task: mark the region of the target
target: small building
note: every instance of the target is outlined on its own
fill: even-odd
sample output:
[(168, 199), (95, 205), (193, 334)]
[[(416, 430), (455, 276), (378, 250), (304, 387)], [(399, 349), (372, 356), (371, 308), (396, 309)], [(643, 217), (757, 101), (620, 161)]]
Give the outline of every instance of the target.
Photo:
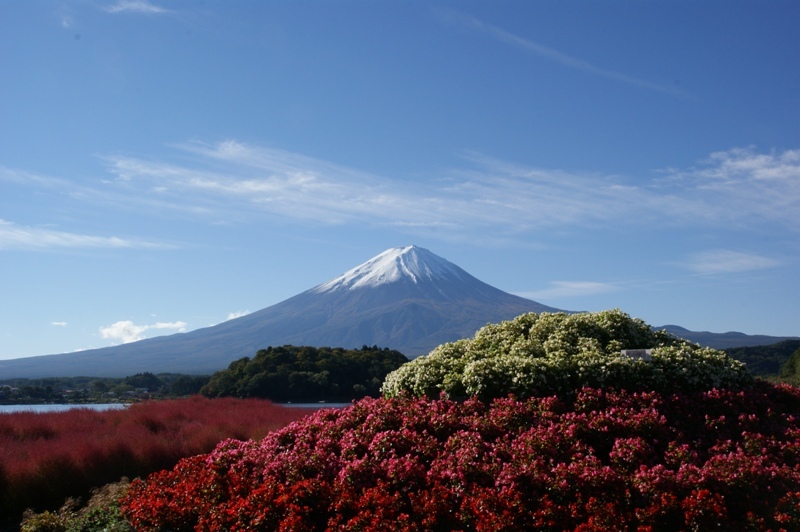
[(638, 359), (646, 361), (652, 361), (652, 349), (628, 349), (626, 350), (621, 350), (622, 355), (632, 359)]

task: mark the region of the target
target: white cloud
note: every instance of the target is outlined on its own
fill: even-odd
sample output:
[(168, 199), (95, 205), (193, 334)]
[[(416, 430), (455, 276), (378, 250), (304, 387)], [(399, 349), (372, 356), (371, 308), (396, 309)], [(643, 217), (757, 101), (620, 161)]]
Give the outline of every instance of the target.
[(228, 321), (250, 314), (250, 310), (246, 310), (244, 311), (232, 312), (228, 314), (225, 321)]
[(160, 330), (167, 329), (182, 332), (186, 331), (187, 323), (182, 321), (174, 322), (160, 322), (149, 325), (137, 325), (128, 320), (126, 321), (118, 321), (107, 327), (100, 327), (99, 331), (102, 338), (119, 341), (124, 344), (141, 340), (145, 338), (144, 333), (150, 330)]
[(63, 321), (52, 321), (51, 324), (52, 325), (54, 326), (65, 327), (69, 324), (68, 323)]
[(74, 248), (121, 248), (125, 249), (144, 248), (167, 248), (171, 246), (155, 242), (128, 239), (112, 236), (111, 237), (79, 234), (44, 228), (22, 226), (0, 219), (0, 250), (7, 249), (33, 249)]
[(528, 168), (479, 157), (470, 158), (480, 168), (469, 170), (452, 170), (448, 176), (410, 185), (398, 179), (390, 179), (281, 150), (246, 145), (233, 140), (215, 144), (192, 143), (180, 146), (198, 157), (201, 164), (189, 167), (124, 157), (111, 157), (107, 159), (120, 187), (159, 199), (163, 203), (190, 204), (193, 209), (240, 217), (249, 213), (264, 213), (325, 224), (336, 224), (367, 221), (374, 224), (423, 229), (450, 229), (502, 226), (511, 231), (569, 223), (591, 223), (610, 216), (620, 218), (629, 203), (641, 205), (639, 188), (620, 186), (617, 181), (603, 176)]
[(711, 210), (712, 197), (717, 199), (713, 209), (719, 217), (726, 217), (751, 223), (754, 218), (782, 223), (795, 230), (800, 230), (800, 150), (788, 150), (781, 152), (759, 153), (751, 147), (713, 153), (701, 168), (677, 173), (674, 177), (676, 182), (705, 196)]
[(621, 288), (613, 283), (608, 283), (588, 281), (554, 281), (550, 283), (550, 287), (543, 290), (523, 293), (518, 293), (519, 296), (534, 299), (552, 299), (574, 297), (589, 296), (617, 291)]
[(546, 169), (512, 163), (479, 155), (465, 157), (469, 165), (451, 170), (435, 178), (413, 182), (387, 178), (293, 153), (229, 140), (215, 144), (195, 142), (177, 146), (195, 156), (195, 164), (185, 165), (157, 162), (121, 156), (107, 158), (111, 172), (117, 176), (115, 182), (126, 198), (208, 216), (237, 219), (266, 214), (320, 224), (369, 223), (418, 231), (442, 229), (445, 236), (474, 233), (474, 229), (491, 229), (498, 238), (533, 230), (563, 227), (659, 227), (692, 225), (753, 226), (754, 221), (777, 223), (800, 231), (800, 150), (762, 155), (751, 149), (737, 149), (714, 154), (698, 168), (662, 171), (656, 178), (625, 179), (614, 175)]
[(104, 11), (111, 13), (133, 13), (156, 14), (166, 13), (170, 10), (155, 5), (145, 0), (119, 0), (116, 4), (106, 7)]
[(751, 254), (728, 250), (709, 250), (693, 254), (681, 265), (685, 268), (700, 274), (738, 273), (771, 268), (780, 265), (779, 261), (767, 257)]
[[(392, 227), (439, 238), (455, 240), (473, 239), (475, 234), (490, 234), (493, 242), (515, 241), (531, 232), (581, 228), (604, 230), (664, 228), (707, 228), (774, 232), (782, 230), (800, 231), (800, 149), (763, 153), (751, 148), (738, 148), (712, 154), (694, 168), (662, 170), (651, 176), (637, 177), (542, 168), (495, 159), (477, 153), (464, 156), (465, 164), (426, 178), (410, 181), (400, 176), (386, 177), (283, 150), (228, 140), (217, 143), (190, 142), (176, 146), (178, 156), (189, 153), (191, 162), (168, 162), (123, 156), (104, 157), (113, 178), (95, 184), (79, 183), (0, 167), (0, 181), (34, 187), (106, 209), (116, 209), (161, 216), (168, 212), (202, 219), (211, 224), (239, 223), (267, 217), (319, 225), (368, 224), (377, 227)], [(0, 222), (0, 247), (169, 247), (153, 242), (74, 234)]]
[(555, 62), (567, 67), (628, 84), (674, 96), (683, 97), (690, 97), (690, 94), (683, 90), (673, 86), (656, 83), (594, 65), (584, 60), (573, 57), (554, 49), (524, 38), (465, 14), (452, 10), (442, 10), (444, 17), (465, 27), (488, 35), (500, 41), (532, 53), (547, 60)]
[(10, 168), (4, 166), (0, 166), (0, 180), (14, 184), (30, 186), (34, 186), (42, 188), (56, 190), (61, 189), (62, 191), (69, 188), (76, 188), (68, 180), (64, 179), (49, 177)]

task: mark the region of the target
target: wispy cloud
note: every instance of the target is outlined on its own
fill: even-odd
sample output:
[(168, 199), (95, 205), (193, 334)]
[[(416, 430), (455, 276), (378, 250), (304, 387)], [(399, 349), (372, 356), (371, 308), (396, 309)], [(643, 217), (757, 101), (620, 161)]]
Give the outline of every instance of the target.
[(620, 286), (614, 283), (610, 283), (587, 281), (554, 281), (550, 283), (550, 287), (542, 290), (522, 293), (518, 293), (519, 296), (534, 299), (559, 299), (564, 298), (589, 296), (614, 292), (620, 290)]
[(155, 14), (160, 14), (170, 12), (166, 9), (151, 3), (146, 0), (120, 0), (116, 3), (104, 8), (105, 11), (111, 13), (132, 13)]
[(250, 314), (250, 310), (243, 310), (245, 311), (232, 312), (228, 314), (225, 321), (228, 321)]
[(99, 331), (102, 338), (121, 342), (122, 343), (129, 343), (141, 340), (145, 338), (145, 332), (152, 330), (171, 330), (179, 332), (185, 332), (188, 323), (182, 321), (172, 322), (159, 322), (148, 325), (137, 325), (129, 321), (118, 321), (106, 327), (100, 327)]
[[(168, 161), (118, 155), (104, 157), (111, 179), (74, 181), (0, 167), (0, 180), (18, 187), (31, 187), (101, 209), (163, 217), (197, 218), (212, 224), (240, 223), (267, 218), (313, 225), (372, 225), (449, 240), (462, 240), (477, 234), (490, 234), (494, 242), (513, 241), (543, 231), (582, 229), (705, 228), (756, 231), (800, 231), (800, 150), (761, 152), (751, 147), (714, 153), (692, 168), (668, 168), (646, 176), (627, 176), (543, 168), (496, 159), (480, 154), (465, 154), (464, 164), (412, 182), (403, 176), (384, 176), (279, 149), (228, 140), (216, 143), (193, 142), (176, 145)], [(127, 238), (79, 234), (42, 227), (22, 226), (0, 220), (0, 248), (95, 247), (169, 247), (161, 243)]]
[(754, 147), (746, 147), (713, 153), (701, 166), (684, 170), (666, 170), (667, 177), (659, 184), (673, 190), (674, 194), (684, 198), (697, 197), (706, 216), (719, 220), (728, 220), (734, 223), (762, 221), (777, 222), (796, 231), (800, 229), (800, 150), (786, 150), (782, 152), (758, 153)]
[(654, 91), (678, 97), (692, 97), (688, 92), (673, 86), (652, 82), (609, 69), (603, 68), (536, 42), (519, 36), (466, 14), (453, 10), (442, 10), (441, 13), (443, 17), (466, 28), (483, 33), (495, 39), (566, 67), (576, 69), (587, 73)]
[(130, 249), (137, 248), (166, 248), (170, 246), (161, 243), (123, 238), (80, 234), (44, 228), (22, 226), (0, 219), (0, 250), (15, 249), (33, 249), (74, 248), (126, 248)]
[(690, 255), (680, 266), (699, 274), (712, 274), (739, 273), (776, 267), (780, 265), (780, 261), (762, 256), (729, 250), (709, 250)]
[(0, 166), (0, 181), (18, 185), (33, 186), (44, 188), (57, 189), (74, 188), (74, 185), (69, 180), (41, 175), (16, 169)]
[(758, 223), (776, 224), (795, 231), (800, 230), (800, 150), (763, 154), (751, 148), (715, 153), (697, 167), (684, 170), (668, 169), (651, 178), (628, 179), (612, 175), (543, 169), (476, 155), (467, 156), (467, 164), (411, 186), (401, 179), (379, 176), (290, 152), (230, 140), (214, 144), (196, 142), (177, 146), (194, 157), (192, 164), (175, 164), (122, 156), (107, 157), (119, 197), (219, 218), (267, 215), (319, 224), (365, 223), (402, 228), (411, 231), (440, 230), (442, 235), (451, 237), (477, 228), (492, 229), (498, 238), (554, 227), (608, 227), (753, 226)]
[(69, 324), (67, 322), (63, 321), (53, 321), (52, 320), (51, 325), (61, 327), (65, 327)]
[(391, 223), (409, 220), (438, 226), (442, 220), (428, 214), (426, 207), (436, 209), (441, 200), (433, 193), (427, 201), (423, 192), (404, 191), (398, 182), (335, 164), (276, 149), (246, 145), (235, 141), (226, 141), (216, 144), (192, 143), (178, 146), (199, 158), (200, 165), (184, 166), (125, 157), (108, 157), (109, 166), (121, 185), (131, 190), (146, 190), (149, 198), (180, 204), (191, 201), (193, 206), (219, 212), (234, 207), (240, 216), (248, 212), (269, 213), (297, 220), (336, 224), (368, 219)]
[(400, 227), (412, 230), (443, 229), (455, 231), (472, 227), (500, 227), (503, 231), (516, 232), (561, 224), (590, 223), (621, 216), (630, 210), (627, 204), (642, 205), (641, 190), (620, 185), (617, 180), (594, 174), (578, 174), (524, 167), (473, 155), (469, 160), (477, 168), (453, 170), (446, 175), (409, 186), (401, 180), (382, 177), (285, 151), (249, 145), (230, 140), (216, 144), (192, 143), (179, 146), (199, 158), (200, 164), (185, 166), (118, 156), (108, 158), (110, 170), (117, 176), (120, 186), (146, 193), (149, 200), (186, 206), (189, 201), (196, 210), (223, 211), (234, 209), (239, 217), (246, 212), (272, 213), (281, 217), (327, 224), (358, 222)]

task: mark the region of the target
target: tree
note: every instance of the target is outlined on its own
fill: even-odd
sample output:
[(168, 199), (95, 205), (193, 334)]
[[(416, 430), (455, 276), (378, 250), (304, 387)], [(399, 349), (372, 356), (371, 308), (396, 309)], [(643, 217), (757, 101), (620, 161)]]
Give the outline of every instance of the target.
[(287, 345), (259, 350), (253, 358), (246, 357), (231, 363), (227, 369), (213, 375), (200, 392), (207, 397), (235, 396), (267, 398), (276, 401), (347, 401), (367, 396), (379, 396), (380, 386), (386, 375), (408, 361), (404, 355), (396, 351), (365, 346), (360, 349), (348, 350), (341, 348), (298, 346)]
[(800, 376), (800, 347), (792, 353), (787, 361), (781, 366), (780, 376), (792, 380), (797, 380)]
[(165, 382), (151, 372), (147, 372), (143, 373), (139, 373), (135, 375), (127, 377), (124, 379), (123, 383), (131, 386), (134, 388), (144, 388), (152, 392), (160, 391), (165, 386)]

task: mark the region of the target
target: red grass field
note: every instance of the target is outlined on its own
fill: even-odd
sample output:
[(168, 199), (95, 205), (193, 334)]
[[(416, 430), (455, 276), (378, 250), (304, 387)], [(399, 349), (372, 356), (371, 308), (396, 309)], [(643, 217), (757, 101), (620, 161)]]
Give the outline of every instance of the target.
[(26, 507), (38, 510), (59, 507), (66, 497), (85, 495), (91, 488), (115, 481), (124, 476), (133, 478), (172, 467), (182, 458), (211, 451), (218, 442), (227, 438), (260, 440), (270, 431), (283, 427), (308, 414), (309, 410), (283, 407), (264, 400), (208, 399), (197, 396), (185, 399), (135, 404), (124, 410), (98, 411), (79, 409), (55, 413), (34, 413), (28, 412), (0, 414), (0, 520), (16, 519)]

